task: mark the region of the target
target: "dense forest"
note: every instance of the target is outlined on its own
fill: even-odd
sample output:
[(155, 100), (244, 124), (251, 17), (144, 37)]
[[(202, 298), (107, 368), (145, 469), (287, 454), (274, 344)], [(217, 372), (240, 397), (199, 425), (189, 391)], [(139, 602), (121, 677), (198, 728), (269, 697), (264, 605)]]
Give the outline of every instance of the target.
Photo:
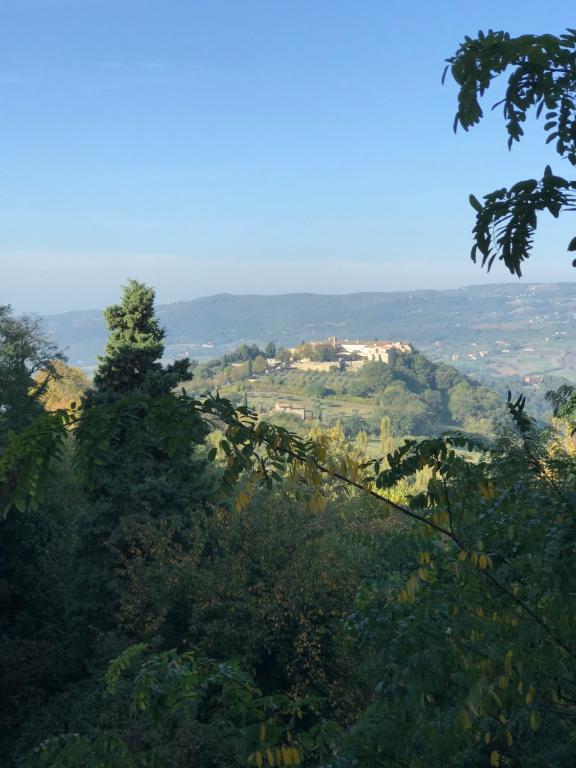
[[(488, 391), (419, 355), (364, 366), (357, 374), (321, 385), (345, 397), (375, 398), (381, 441), (377, 456), (348, 440), (342, 425), (303, 420), (297, 431), (262, 417), (248, 402), (238, 404), (205, 386), (212, 378), (182, 359), (163, 365), (165, 334), (155, 310), (153, 288), (130, 280), (119, 302), (105, 311), (109, 340), (92, 382), (70, 367), (36, 320), (0, 306), (0, 763), (8, 768), (105, 768), (286, 766), (416, 768), (573, 768), (576, 754), (576, 390), (565, 384), (547, 395), (555, 417), (545, 429), (527, 413), (525, 397), (508, 395), (505, 420), (491, 418)], [(505, 104), (510, 141), (520, 140), (527, 109), (546, 106), (548, 127), (560, 153), (576, 166), (572, 90), (575, 68), (576, 30), (566, 35), (513, 38), (493, 31), (465, 41), (448, 64), (461, 92), (456, 123), (467, 129), (482, 117), (477, 98), (508, 65), (513, 67)], [(489, 267), (497, 257), (516, 275), (529, 254), (539, 212), (572, 209), (575, 184), (546, 171), (543, 177), (470, 201), (477, 214), (473, 255)], [(222, 361), (253, 365), (260, 354), (248, 352), (248, 360)], [(334, 396), (328, 391), (315, 393), (321, 402)], [(404, 408), (411, 422), (398, 423)]]

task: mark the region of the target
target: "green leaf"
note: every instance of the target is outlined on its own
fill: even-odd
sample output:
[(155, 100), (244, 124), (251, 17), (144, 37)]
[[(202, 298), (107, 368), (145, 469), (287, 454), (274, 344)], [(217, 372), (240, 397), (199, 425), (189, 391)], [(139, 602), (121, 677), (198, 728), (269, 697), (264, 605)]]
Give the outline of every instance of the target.
[(469, 197), (469, 201), (471, 205), (478, 213), (482, 213), (483, 209), (482, 205), (476, 197), (472, 194), (470, 194)]

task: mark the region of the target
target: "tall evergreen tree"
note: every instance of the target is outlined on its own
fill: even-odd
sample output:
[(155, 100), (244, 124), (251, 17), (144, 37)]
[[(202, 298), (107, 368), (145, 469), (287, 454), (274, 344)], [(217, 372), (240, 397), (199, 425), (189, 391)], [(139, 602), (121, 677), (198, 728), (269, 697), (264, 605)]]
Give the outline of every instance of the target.
[(188, 359), (179, 360), (164, 368), (160, 362), (164, 352), (165, 331), (161, 328), (155, 315), (154, 306), (154, 289), (131, 279), (124, 290), (122, 302), (106, 309), (104, 315), (110, 331), (104, 356), (100, 360), (100, 365), (94, 379), (94, 393), (86, 402), (109, 400), (128, 393), (141, 392), (156, 396), (168, 394), (179, 384), (191, 380), (192, 376)]
[[(87, 467), (87, 491), (92, 507), (84, 533), (85, 564), (78, 578), (81, 589), (86, 596), (81, 609), (85, 625), (106, 632), (119, 625), (130, 637), (160, 631), (174, 603), (178, 580), (175, 575), (179, 562), (196, 558), (201, 548), (201, 530), (207, 496), (204, 464), (193, 456), (193, 442), (200, 443), (206, 434), (204, 423), (198, 416), (190, 423), (186, 396), (174, 391), (177, 386), (191, 378), (189, 360), (181, 360), (166, 366), (162, 365), (164, 332), (154, 314), (154, 290), (132, 279), (124, 290), (122, 302), (107, 309), (105, 315), (110, 331), (107, 347), (94, 380), (94, 387), (83, 401), (85, 417), (78, 430), (79, 451), (94, 446), (99, 429), (103, 431), (106, 451)], [(181, 417), (188, 416), (187, 429), (182, 429)]]

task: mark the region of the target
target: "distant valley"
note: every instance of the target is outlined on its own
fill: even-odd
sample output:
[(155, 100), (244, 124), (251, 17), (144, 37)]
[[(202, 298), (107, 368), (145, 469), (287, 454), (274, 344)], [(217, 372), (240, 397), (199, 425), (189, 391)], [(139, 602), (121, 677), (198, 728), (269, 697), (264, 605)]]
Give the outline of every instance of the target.
[[(545, 375), (576, 380), (576, 283), (544, 284), (519, 284), (474, 286), (451, 290), (425, 290), (409, 292), (359, 293), (345, 295), (291, 294), (272, 296), (223, 294), (159, 306), (158, 314), (167, 331), (166, 356), (170, 360), (187, 355), (199, 361), (217, 357), (243, 342), (263, 344), (271, 340), (281, 345), (294, 345), (305, 339), (322, 339), (332, 335), (342, 338), (372, 338), (410, 341), (433, 360), (448, 362), (468, 373), (506, 378)], [(57, 343), (66, 350), (72, 364), (89, 369), (94, 366), (106, 340), (106, 330), (101, 310), (87, 310), (45, 317), (46, 328)]]

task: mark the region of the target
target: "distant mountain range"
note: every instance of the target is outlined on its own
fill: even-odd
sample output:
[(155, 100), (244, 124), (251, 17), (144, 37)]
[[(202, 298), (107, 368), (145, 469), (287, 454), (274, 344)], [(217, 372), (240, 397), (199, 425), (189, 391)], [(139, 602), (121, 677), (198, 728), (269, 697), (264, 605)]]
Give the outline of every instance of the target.
[[(576, 380), (576, 283), (544, 284), (519, 284), (472, 286), (459, 289), (336, 295), (305, 294), (265, 295), (238, 295), (222, 294), (159, 306), (158, 314), (167, 331), (166, 358), (171, 359), (187, 355), (198, 360), (218, 356), (243, 342), (265, 343), (271, 340), (282, 345), (291, 345), (305, 340), (329, 337), (407, 340), (434, 359), (448, 361), (461, 368), (473, 372), (484, 371), (504, 376), (550, 373)], [(91, 368), (104, 348), (107, 333), (101, 310), (71, 312), (45, 317), (46, 328), (58, 344), (66, 350), (72, 364)]]

